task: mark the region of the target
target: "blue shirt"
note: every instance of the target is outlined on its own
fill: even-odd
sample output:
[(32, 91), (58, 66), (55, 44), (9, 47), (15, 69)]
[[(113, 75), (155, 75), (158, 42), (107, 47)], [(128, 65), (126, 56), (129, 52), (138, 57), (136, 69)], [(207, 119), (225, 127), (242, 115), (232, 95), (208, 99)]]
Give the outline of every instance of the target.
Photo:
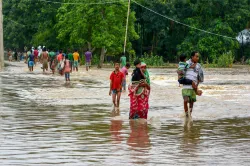
[(35, 55), (31, 54), (29, 56), (29, 61), (34, 61), (34, 56)]

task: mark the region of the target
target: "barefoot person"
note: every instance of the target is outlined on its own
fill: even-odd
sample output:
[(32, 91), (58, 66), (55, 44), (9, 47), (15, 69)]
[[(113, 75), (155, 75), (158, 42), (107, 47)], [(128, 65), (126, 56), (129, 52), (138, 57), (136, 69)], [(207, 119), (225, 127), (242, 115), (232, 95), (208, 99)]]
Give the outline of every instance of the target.
[(92, 53), (88, 50), (89, 51), (85, 52), (85, 61), (86, 71), (88, 71), (89, 70), (91, 65)]
[[(188, 109), (188, 104), (189, 102), (189, 107), (190, 115), (192, 114), (194, 102), (196, 102), (196, 95), (201, 95), (202, 93), (202, 91), (201, 90), (197, 90), (193, 89), (192, 85), (185, 85), (184, 83), (182, 91), (182, 95), (184, 100), (184, 107), (185, 113), (187, 117), (189, 116)], [(198, 52), (195, 51), (191, 53), (191, 59), (186, 62), (191, 66), (196, 63), (196, 66), (193, 68), (188, 68), (186, 71), (185, 75), (186, 79), (193, 80), (191, 81), (195, 82), (196, 86), (198, 86), (199, 82), (199, 76), (200, 70), (202, 70), (201, 66), (198, 63), (199, 59), (199, 55)]]
[(70, 59), (69, 61), (67, 54), (65, 57), (64, 66), (65, 80), (67, 82), (71, 81), (70, 80), (70, 76), (71, 68)]
[(124, 78), (124, 76), (122, 72), (120, 72), (119, 67), (120, 69), (120, 65), (117, 61), (114, 65), (115, 69), (111, 74), (110, 77), (110, 88), (109, 95), (111, 96), (112, 93), (112, 100), (115, 107), (119, 107), (121, 94), (122, 90), (122, 85)]
[(40, 56), (41, 56), (41, 60), (43, 72), (44, 74), (46, 69), (47, 72), (48, 70), (48, 64), (49, 56), (46, 50), (46, 48), (43, 48), (42, 52)]
[(126, 91), (126, 77), (128, 74), (128, 69), (130, 68), (130, 64), (128, 63), (127, 62), (126, 66), (124, 66), (121, 70), (121, 71), (124, 75), (124, 78), (122, 86), (123, 90)]
[(73, 68), (74, 72), (76, 70), (78, 73), (78, 69), (80, 58), (79, 54), (77, 49), (76, 48), (74, 54), (73, 52), (73, 57), (74, 61)]
[[(147, 119), (147, 116), (149, 107), (148, 102), (150, 91), (150, 85), (148, 84), (149, 80), (149, 76), (147, 82), (147, 77), (145, 76), (146, 72), (146, 64), (143, 64), (143, 69), (141, 69), (141, 62), (138, 60), (137, 59), (134, 63), (134, 64), (136, 67), (137, 68), (133, 71), (132, 78), (132, 83), (129, 87), (130, 104), (130, 108), (129, 119)], [(145, 75), (144, 73), (145, 71)]]
[(31, 52), (28, 56), (28, 66), (29, 70), (33, 72), (33, 68), (35, 59), (35, 57)]
[(10, 63), (12, 60), (12, 51), (10, 49), (8, 52), (8, 57)]

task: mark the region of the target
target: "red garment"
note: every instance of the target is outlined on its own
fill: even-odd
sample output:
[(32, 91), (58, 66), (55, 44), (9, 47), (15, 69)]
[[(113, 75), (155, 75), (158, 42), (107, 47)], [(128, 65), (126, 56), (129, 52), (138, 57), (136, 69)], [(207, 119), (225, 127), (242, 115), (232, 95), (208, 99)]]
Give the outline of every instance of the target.
[(110, 80), (112, 81), (112, 88), (111, 86), (112, 90), (121, 90), (122, 88), (122, 84), (124, 77), (123, 73), (119, 71), (117, 72), (119, 73), (115, 73), (115, 72), (116, 71), (112, 72), (110, 76)]
[(130, 108), (129, 119), (138, 119), (140, 118), (147, 119), (148, 110), (149, 108), (149, 103), (148, 105), (150, 90), (144, 87), (140, 87), (137, 85), (130, 85), (129, 88), (130, 104)]
[(65, 60), (64, 73), (69, 73), (71, 70), (70, 61), (69, 60)]
[(35, 49), (34, 52), (34, 57), (37, 58), (39, 53), (38, 50)]
[(62, 53), (61, 55), (60, 53), (57, 57), (58, 62), (62, 61), (63, 57)]

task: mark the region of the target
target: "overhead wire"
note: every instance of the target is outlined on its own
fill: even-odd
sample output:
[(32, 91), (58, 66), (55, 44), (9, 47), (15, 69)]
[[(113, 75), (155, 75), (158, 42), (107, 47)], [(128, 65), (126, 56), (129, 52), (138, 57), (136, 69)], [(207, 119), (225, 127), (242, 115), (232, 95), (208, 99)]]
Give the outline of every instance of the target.
[[(236, 38), (224, 35), (223, 35), (209, 31), (192, 26), (176, 20), (172, 18), (159, 13), (141, 4), (134, 0), (130, 0), (133, 2), (137, 5), (140, 6), (145, 9), (151, 12), (164, 18), (172, 21), (176, 23), (195, 30), (203, 32), (209, 34), (221, 37), (230, 39), (237, 40)], [(127, 0), (112, 1), (96, 2), (90, 2), (92, 3), (86, 2), (62, 2), (46, 0), (37, 0), (40, 1), (48, 3), (66, 4), (76, 5), (83, 4), (90, 5), (107, 4), (119, 3), (127, 1)], [(9, 20), (17, 24), (23, 25), (14, 21), (13, 20)], [(24, 25), (24, 26), (28, 26), (26, 25)]]
[(128, 0), (124, 0), (116, 1), (118, 0), (114, 1), (110, 1), (98, 2), (60, 2), (56, 1), (44, 0), (38, 0), (40, 1), (48, 3), (62, 4), (77, 5), (83, 4), (92, 5), (104, 4), (108, 4), (119, 3), (127, 1)]
[(193, 29), (204, 32), (205, 33), (211, 34), (213, 35), (222, 37), (235, 40), (237, 39), (235, 38), (224, 35), (219, 34), (212, 32), (208, 31), (198, 28), (192, 26), (178, 21), (174, 19), (167, 16), (161, 14), (147, 7), (146, 7), (134, 0), (131, 1), (138, 5), (147, 10), (158, 15), (174, 22), (176, 22), (176, 23), (190, 28)]

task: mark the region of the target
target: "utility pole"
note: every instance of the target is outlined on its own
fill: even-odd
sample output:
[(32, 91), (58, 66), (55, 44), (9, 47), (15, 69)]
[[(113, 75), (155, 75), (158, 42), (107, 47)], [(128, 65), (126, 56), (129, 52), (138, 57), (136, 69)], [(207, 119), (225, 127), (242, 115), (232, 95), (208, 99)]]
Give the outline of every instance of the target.
[(4, 66), (4, 53), (3, 38), (3, 21), (2, 6), (2, 0), (0, 0), (0, 71), (3, 70)]
[(126, 28), (125, 35), (124, 48), (124, 56), (126, 51), (127, 40), (128, 26), (129, 22), (130, 8), (131, 0), (128, 0), (128, 8), (127, 15)]

